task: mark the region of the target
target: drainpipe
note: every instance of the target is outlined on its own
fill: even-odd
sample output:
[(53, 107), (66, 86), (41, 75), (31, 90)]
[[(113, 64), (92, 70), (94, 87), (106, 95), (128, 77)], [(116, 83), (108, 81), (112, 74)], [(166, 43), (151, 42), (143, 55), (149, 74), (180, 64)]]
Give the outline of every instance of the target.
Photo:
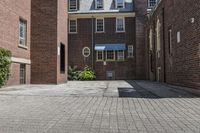
[(163, 22), (162, 20), (163, 24), (163, 54), (164, 54), (163, 58), (163, 62), (164, 76), (164, 82), (166, 82), (166, 65), (165, 67), (166, 63), (166, 57), (165, 44), (165, 15), (164, 8), (162, 8), (162, 16)]
[(94, 16), (92, 16), (92, 51), (91, 49), (92, 57), (92, 68), (94, 71)]

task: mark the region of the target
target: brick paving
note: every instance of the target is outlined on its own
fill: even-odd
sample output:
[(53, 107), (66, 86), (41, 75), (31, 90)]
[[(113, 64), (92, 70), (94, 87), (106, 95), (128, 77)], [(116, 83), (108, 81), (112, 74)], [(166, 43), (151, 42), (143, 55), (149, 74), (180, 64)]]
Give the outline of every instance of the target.
[[(184, 132), (189, 133), (200, 133), (200, 98), (194, 97), (188, 98), (167, 98), (153, 97), (147, 98), (142, 95), (139, 97), (125, 98), (96, 96), (66, 96), (62, 95), (58, 96), (48, 95), (17, 95), (0, 94), (0, 133), (180, 133)], [(140, 92), (139, 87), (135, 90)], [(150, 96), (152, 93), (149, 93)]]

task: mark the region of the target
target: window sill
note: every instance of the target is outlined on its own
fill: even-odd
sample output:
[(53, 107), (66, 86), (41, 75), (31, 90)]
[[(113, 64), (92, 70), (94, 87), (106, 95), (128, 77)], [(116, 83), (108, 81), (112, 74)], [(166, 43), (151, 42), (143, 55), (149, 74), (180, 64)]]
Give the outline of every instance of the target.
[(125, 33), (125, 31), (116, 31), (116, 33)]
[(29, 48), (26, 46), (25, 46), (19, 44), (18, 47), (26, 50)]
[(69, 32), (69, 34), (78, 34), (78, 32)]
[(94, 33), (98, 34), (102, 34), (100, 33), (105, 34), (105, 32), (104, 31), (100, 32), (95, 31), (97, 32)]
[(104, 62), (104, 60), (96, 60), (96, 62)]

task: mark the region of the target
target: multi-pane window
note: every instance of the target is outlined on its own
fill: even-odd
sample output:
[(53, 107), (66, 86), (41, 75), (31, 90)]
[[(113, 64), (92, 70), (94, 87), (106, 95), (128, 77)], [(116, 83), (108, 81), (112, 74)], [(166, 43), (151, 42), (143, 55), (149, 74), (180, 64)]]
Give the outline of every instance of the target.
[(133, 45), (129, 45), (128, 48), (128, 56), (129, 58), (133, 57)]
[(116, 0), (116, 8), (124, 8), (124, 0)]
[(104, 56), (103, 52), (104, 54), (104, 51), (97, 51), (96, 57), (97, 55), (96, 60), (99, 61), (103, 61), (104, 59), (103, 55)]
[(77, 20), (70, 20), (69, 23), (69, 32), (72, 33), (76, 33), (77, 31)]
[(115, 60), (115, 51), (111, 50), (113, 51), (106, 51), (106, 59), (107, 61), (111, 61)]
[(149, 8), (151, 8), (155, 6), (157, 2), (157, 0), (149, 0), (148, 3)]
[(19, 45), (24, 46), (26, 46), (26, 38), (27, 34), (26, 36), (27, 32), (27, 22), (25, 20), (21, 19), (19, 21)]
[(118, 60), (123, 61), (124, 59), (124, 51), (122, 50), (118, 51), (117, 52), (117, 58)]
[(77, 0), (69, 0), (69, 10), (77, 10)]
[(26, 68), (25, 64), (20, 64), (20, 84), (25, 84), (26, 82)]
[(96, 20), (96, 32), (104, 32), (104, 19), (102, 18), (99, 19), (98, 17)]
[(125, 19), (123, 18), (116, 18), (116, 32), (124, 32), (125, 30)]
[(103, 9), (104, 8), (103, 4), (103, 0), (96, 0), (96, 9)]

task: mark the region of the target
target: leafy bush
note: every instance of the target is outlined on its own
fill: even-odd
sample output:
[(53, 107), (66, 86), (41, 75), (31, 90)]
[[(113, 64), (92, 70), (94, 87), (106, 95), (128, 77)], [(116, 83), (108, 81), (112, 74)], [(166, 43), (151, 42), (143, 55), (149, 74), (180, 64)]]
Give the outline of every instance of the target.
[(10, 58), (11, 56), (11, 52), (2, 48), (0, 48), (0, 87), (2, 87), (5, 83), (9, 76), (9, 71), (10, 73), (9, 69), (11, 62)]
[(69, 66), (68, 73), (68, 79), (71, 80), (79, 80), (79, 76), (80, 72), (77, 68), (77, 66)]
[(96, 78), (95, 72), (90, 68), (91, 67), (86, 66), (83, 71), (79, 74), (79, 79), (82, 80), (95, 80)]

